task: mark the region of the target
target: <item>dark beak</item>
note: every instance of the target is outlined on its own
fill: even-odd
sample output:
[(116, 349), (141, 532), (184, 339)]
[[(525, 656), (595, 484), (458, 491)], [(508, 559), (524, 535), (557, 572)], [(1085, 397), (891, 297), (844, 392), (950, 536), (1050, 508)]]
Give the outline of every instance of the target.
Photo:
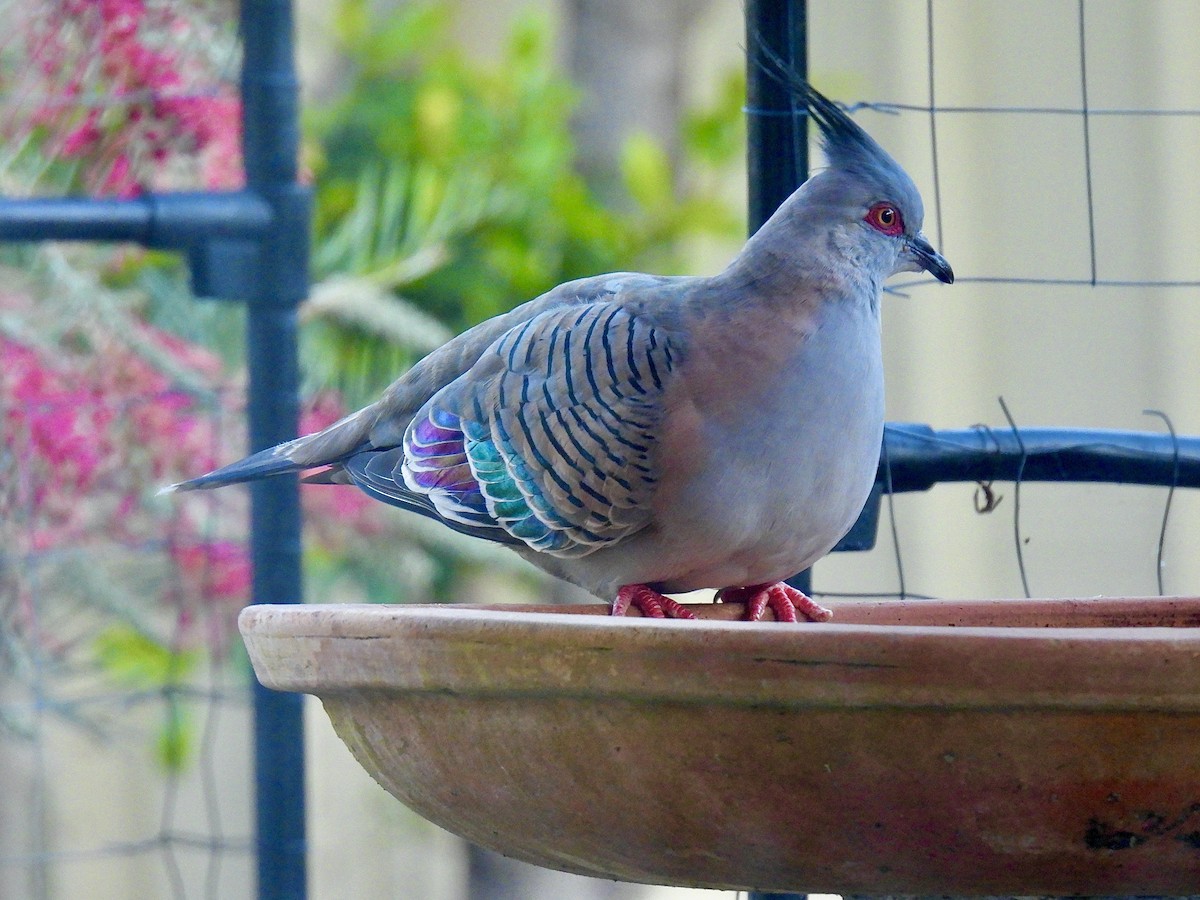
[(935, 250), (926, 237), (919, 233), (908, 241), (908, 249), (916, 264), (922, 269), (928, 272), (940, 281), (947, 284), (954, 283), (954, 274), (952, 268), (945, 258)]

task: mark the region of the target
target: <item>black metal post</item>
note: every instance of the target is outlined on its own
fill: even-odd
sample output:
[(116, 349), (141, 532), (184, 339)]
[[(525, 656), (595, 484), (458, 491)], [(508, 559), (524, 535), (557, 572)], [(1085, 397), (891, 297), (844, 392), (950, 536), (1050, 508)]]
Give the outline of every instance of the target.
[[(924, 424), (888, 423), (884, 434), (892, 493), (927, 490), (940, 482), (1009, 480), (1153, 485), (1200, 488), (1200, 436), (1104, 429), (1022, 428), (1018, 431), (1004, 426), (938, 431)], [(885, 475), (882, 465), (877, 479), (884, 481)]]
[[(808, 176), (807, 112), (787, 87), (770, 74), (760, 55), (763, 51), (786, 64), (800, 77), (807, 77), (807, 10), (805, 0), (746, 0), (745, 7), (747, 62), (747, 104), (748, 233), (753, 234)], [(811, 573), (805, 570), (789, 579), (789, 583), (805, 592), (811, 591)]]
[[(295, 437), (298, 423), (298, 383), (296, 309), (307, 293), (310, 192), (297, 183), (298, 129), (298, 81), (294, 70), (292, 9), (289, 0), (257, 0), (240, 4), (244, 59), (242, 82), (244, 136), (243, 145), (248, 188), (271, 206), (273, 226), (258, 246), (259, 278), (248, 307), (249, 418), (251, 450), (258, 450)], [(254, 688), (258, 897), (262, 900), (302, 900), (307, 895), (304, 750), (301, 694), (271, 692), (256, 683)], [(292, 603), (302, 602), (301, 517), (297, 479), (277, 478), (255, 484), (252, 489), (251, 550), (253, 565), (253, 602)]]
[[(747, 102), (748, 233), (755, 233), (808, 176), (807, 112), (786, 87), (770, 76), (758, 53), (764, 48), (802, 77), (807, 77), (807, 13), (805, 0), (746, 0)], [(796, 900), (806, 895), (751, 892), (748, 900)], [(806, 593), (811, 589), (811, 572), (804, 571), (789, 579), (789, 583)]]
[(770, 75), (760, 60), (759, 50), (766, 50), (802, 77), (807, 76), (807, 22), (805, 0), (746, 0), (747, 94), (747, 160), (749, 207), (748, 211), (749, 233), (753, 234), (808, 176), (807, 112), (786, 87)]

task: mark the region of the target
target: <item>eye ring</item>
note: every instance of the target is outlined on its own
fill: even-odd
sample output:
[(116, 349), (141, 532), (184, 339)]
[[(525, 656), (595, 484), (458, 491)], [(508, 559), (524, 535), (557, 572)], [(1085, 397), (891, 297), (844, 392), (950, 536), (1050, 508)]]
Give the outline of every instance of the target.
[(864, 219), (869, 225), (884, 234), (890, 236), (898, 236), (903, 233), (904, 229), (902, 214), (893, 203), (883, 202), (874, 205), (869, 209)]

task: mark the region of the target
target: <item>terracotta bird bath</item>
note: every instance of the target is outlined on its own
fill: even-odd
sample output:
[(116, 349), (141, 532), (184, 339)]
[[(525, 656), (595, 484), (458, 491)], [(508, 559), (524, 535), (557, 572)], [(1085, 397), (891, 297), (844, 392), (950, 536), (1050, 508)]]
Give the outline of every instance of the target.
[(685, 886), (858, 893), (989, 894), (1200, 894), (1200, 598), (1096, 600), (841, 602), (830, 624), (737, 623), (740, 606), (699, 606), (700, 622), (608, 618), (596, 608), (440, 606), (258, 606), (244, 610), (240, 624), (258, 676), (267, 687), (316, 694), (357, 759), (391, 793), (428, 819), (479, 844), (536, 864), (588, 875)]

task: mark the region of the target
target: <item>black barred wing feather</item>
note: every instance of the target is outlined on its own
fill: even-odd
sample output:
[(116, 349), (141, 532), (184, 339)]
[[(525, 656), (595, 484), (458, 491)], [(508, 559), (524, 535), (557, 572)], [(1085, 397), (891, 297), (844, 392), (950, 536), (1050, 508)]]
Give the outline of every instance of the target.
[(665, 333), (616, 304), (595, 304), (547, 311), (504, 334), (469, 371), (438, 393), (417, 414), (405, 435), (403, 473), (406, 488), (427, 497), (443, 518), (478, 528), (487, 524), (539, 551), (566, 557), (584, 555), (642, 529), (650, 517), (649, 501), (657, 485), (656, 445), (663, 414), (662, 397), (679, 353)]

